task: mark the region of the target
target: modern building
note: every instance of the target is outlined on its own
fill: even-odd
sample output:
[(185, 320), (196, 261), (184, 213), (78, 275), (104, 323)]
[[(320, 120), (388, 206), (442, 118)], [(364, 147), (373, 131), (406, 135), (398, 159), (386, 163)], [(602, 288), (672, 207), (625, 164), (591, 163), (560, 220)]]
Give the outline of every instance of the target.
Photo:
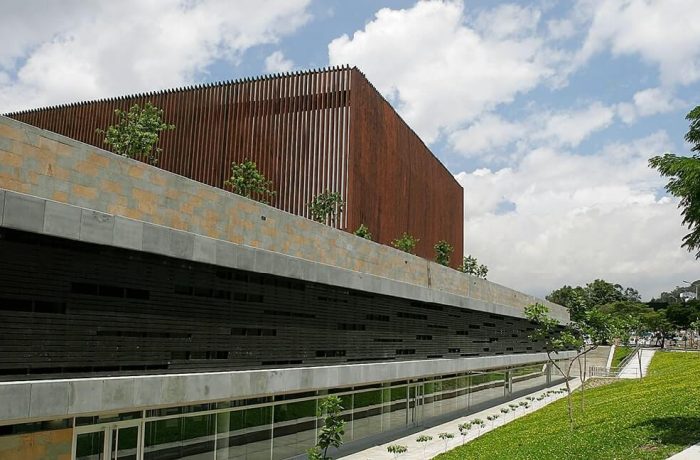
[(451, 262), (455, 268), (461, 263), (463, 250), (463, 195), (461, 186), (358, 69), (345, 67), (240, 80), (39, 109), (9, 114), (11, 118), (102, 148), (104, 136), (97, 132), (115, 122), (114, 109), (126, 110), (134, 104), (151, 103), (164, 110), (164, 119), (177, 127), (161, 134), (159, 167), (209, 185), (221, 188), (230, 175), (231, 163), (252, 159), (272, 182), (275, 193), (270, 205), (294, 214), (309, 217), (308, 205), (314, 197), (325, 191), (338, 192), (346, 202), (345, 211), (331, 226), (352, 232), (362, 224), (368, 226), (376, 241), (386, 245), (406, 232), (419, 239), (416, 254), (433, 259), (435, 243), (443, 239), (456, 248)]
[[(285, 211), (238, 196), (224, 190), (7, 117), (0, 118), (0, 459), (283, 459), (302, 455), (314, 444), (322, 422), (316, 415), (318, 401), (330, 393), (342, 397), (346, 427), (344, 453), (417, 427), (507, 400), (560, 379), (547, 365), (541, 345), (527, 338), (532, 326), (524, 317), (524, 307), (537, 301), (547, 304), (557, 320), (569, 320), (564, 308)], [(379, 120), (375, 130), (356, 135), (375, 145), (390, 142), (371, 136), (396, 136), (391, 119)], [(419, 191), (428, 197), (441, 192), (431, 190), (436, 180)], [(204, 161), (205, 153), (190, 153), (191, 162)], [(346, 68), (341, 75), (360, 75)]]

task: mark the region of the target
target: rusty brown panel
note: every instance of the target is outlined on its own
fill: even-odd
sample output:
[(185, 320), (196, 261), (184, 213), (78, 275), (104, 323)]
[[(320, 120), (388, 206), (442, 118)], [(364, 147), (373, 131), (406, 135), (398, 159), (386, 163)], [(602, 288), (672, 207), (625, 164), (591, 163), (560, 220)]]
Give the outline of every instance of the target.
[(416, 254), (429, 259), (435, 258), (433, 246), (439, 239), (445, 239), (456, 248), (451, 265), (458, 266), (462, 256), (463, 192), (456, 180), (371, 85), (358, 70), (352, 72), (351, 103), (351, 162), (349, 172), (349, 199), (351, 200), (348, 229), (352, 230), (362, 223), (368, 226), (378, 241), (387, 244), (405, 231), (420, 239), (416, 249)]

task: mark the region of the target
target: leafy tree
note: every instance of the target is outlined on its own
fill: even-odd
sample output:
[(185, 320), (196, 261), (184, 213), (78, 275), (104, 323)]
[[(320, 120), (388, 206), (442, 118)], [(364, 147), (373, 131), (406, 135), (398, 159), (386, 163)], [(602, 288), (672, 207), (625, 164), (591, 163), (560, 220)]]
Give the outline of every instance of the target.
[(138, 104), (133, 105), (127, 112), (119, 109), (113, 110), (117, 118), (117, 123), (108, 127), (106, 131), (98, 128), (97, 132), (105, 136), (104, 143), (110, 146), (115, 153), (126, 157), (139, 159), (156, 166), (161, 149), (155, 147), (159, 139), (160, 132), (175, 129), (174, 125), (166, 123), (162, 120), (163, 110), (147, 102), (142, 109)]
[(481, 264), (479, 264), (477, 259), (469, 254), (468, 256), (464, 257), (462, 265), (458, 269), (459, 271), (476, 276), (480, 278), (486, 279), (488, 272), (488, 266)]
[(415, 238), (411, 235), (405, 232), (404, 232), (402, 236), (396, 239), (391, 242), (392, 246), (400, 250), (411, 254), (415, 254), (415, 247), (420, 240)]
[(275, 192), (271, 190), (272, 184), (258, 169), (256, 163), (247, 159), (240, 163), (231, 163), (231, 177), (223, 183), (230, 188), (233, 193), (265, 203), (267, 203), (267, 199), (274, 196)]
[(368, 240), (372, 240), (372, 235), (369, 230), (368, 227), (363, 224), (362, 223), (354, 233), (355, 235)]
[[(700, 334), (700, 318), (697, 318), (696, 320), (691, 323), (689, 329), (691, 330), (688, 332), (692, 332), (695, 336), (699, 336)], [(696, 342), (696, 346), (698, 347), (698, 351), (700, 352), (700, 342)], [(692, 346), (692, 334), (691, 336), (691, 348)]]
[(669, 153), (653, 157), (648, 161), (651, 167), (657, 169), (662, 176), (669, 178), (666, 189), (670, 194), (680, 199), (679, 206), (682, 210), (683, 222), (691, 231), (683, 237), (681, 246), (690, 251), (697, 251), (695, 257), (700, 259), (700, 106), (697, 106), (687, 114), (686, 118), (690, 123), (689, 131), (685, 134), (685, 139), (691, 146), (692, 156), (684, 157)]
[(323, 223), (329, 221), (334, 222), (336, 217), (343, 212), (344, 204), (340, 193), (336, 192), (325, 191), (317, 196), (307, 205), (309, 209), (312, 219), (317, 222)]
[(441, 240), (433, 246), (436, 254), (436, 258), (435, 259), (437, 263), (448, 267), (451, 255), (454, 251), (454, 247), (444, 240)]
[[(342, 437), (344, 434), (344, 422), (340, 415), (343, 409), (340, 398), (336, 396), (328, 396), (319, 402), (319, 416), (324, 417), (324, 425), (319, 432), (317, 444), (315, 448), (317, 453), (322, 453), (320, 459), (325, 460), (330, 459), (327, 454), (328, 449), (331, 447), (339, 448), (343, 442)], [(311, 455), (313, 448), (306, 452)]]
[(616, 284), (612, 284), (601, 279), (597, 279), (592, 282), (587, 284), (584, 289), (588, 303), (592, 306), (601, 305), (625, 299), (623, 286)]
[(700, 302), (696, 300), (690, 300), (690, 301), (682, 303), (670, 305), (665, 309), (666, 317), (669, 322), (680, 329), (687, 329), (693, 321), (700, 316)]
[(585, 295), (585, 292), (582, 287), (578, 286), (574, 288), (574, 287), (567, 285), (553, 291), (548, 295), (547, 294), (546, 299), (552, 302), (570, 309), (574, 299), (574, 295)]
[[(556, 320), (549, 316), (549, 309), (544, 305), (537, 303), (526, 307), (525, 312), (526, 317), (534, 324), (535, 329), (529, 336), (531, 340), (542, 343), (547, 354), (548, 360), (565, 378), (570, 426), (573, 431), (574, 425), (572, 394), (570, 380), (571, 370), (574, 363), (601, 344), (611, 339), (613, 332), (609, 325), (609, 316), (596, 309), (588, 310), (580, 320), (571, 322), (563, 326)], [(576, 350), (578, 354), (566, 365), (560, 366), (553, 355), (567, 350)]]

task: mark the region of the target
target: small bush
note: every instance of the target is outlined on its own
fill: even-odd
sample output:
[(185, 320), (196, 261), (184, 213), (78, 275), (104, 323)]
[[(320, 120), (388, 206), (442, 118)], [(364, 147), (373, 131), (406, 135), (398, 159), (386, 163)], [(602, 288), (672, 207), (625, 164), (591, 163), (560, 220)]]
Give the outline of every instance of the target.
[(355, 230), (354, 235), (355, 235), (368, 240), (372, 240), (372, 235), (369, 230), (368, 227), (363, 224), (362, 224), (357, 228), (359, 229)]
[(444, 240), (441, 240), (433, 246), (436, 254), (435, 261), (440, 264), (448, 267), (451, 255), (454, 251), (454, 247)]
[(391, 242), (392, 246), (400, 250), (411, 254), (415, 254), (415, 247), (420, 240), (415, 238), (411, 235), (405, 232), (404, 232), (402, 236), (396, 239)]

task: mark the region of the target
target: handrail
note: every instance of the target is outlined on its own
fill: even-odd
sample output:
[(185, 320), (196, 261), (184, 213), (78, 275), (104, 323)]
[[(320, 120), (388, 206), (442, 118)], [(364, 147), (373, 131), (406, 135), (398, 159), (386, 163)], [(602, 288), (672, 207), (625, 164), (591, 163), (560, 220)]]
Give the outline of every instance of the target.
[(642, 346), (639, 344), (635, 346), (635, 347), (619, 364), (617, 367), (621, 370), (618, 373), (632, 360), (637, 353), (641, 353)]

